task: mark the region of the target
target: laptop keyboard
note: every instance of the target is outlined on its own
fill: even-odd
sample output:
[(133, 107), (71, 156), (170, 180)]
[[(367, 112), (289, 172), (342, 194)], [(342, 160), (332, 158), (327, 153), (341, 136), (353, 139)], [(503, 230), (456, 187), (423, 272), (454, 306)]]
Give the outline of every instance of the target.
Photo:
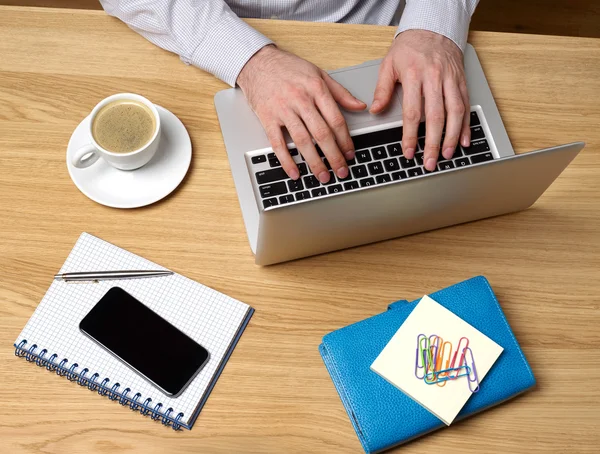
[[(300, 178), (295, 181), (288, 177), (274, 153), (268, 153), (252, 156), (252, 173), (255, 177), (264, 208), (324, 196), (382, 184), (393, 181), (408, 179), (416, 176), (468, 166), (494, 159), (477, 112), (473, 110), (470, 115), (471, 139), (470, 148), (458, 145), (452, 158), (447, 160), (440, 154), (436, 170), (429, 172), (423, 166), (423, 158), (425, 143), (425, 122), (421, 123), (418, 130), (418, 146), (414, 159), (403, 158), (401, 143), (398, 139), (402, 137), (402, 126), (351, 137), (356, 149), (355, 158), (348, 162), (349, 174), (347, 178), (341, 179), (330, 170), (330, 179), (328, 183), (322, 184), (312, 173), (296, 149), (289, 150), (297, 165), (300, 173)], [(332, 169), (318, 146), (317, 150), (327, 168)]]

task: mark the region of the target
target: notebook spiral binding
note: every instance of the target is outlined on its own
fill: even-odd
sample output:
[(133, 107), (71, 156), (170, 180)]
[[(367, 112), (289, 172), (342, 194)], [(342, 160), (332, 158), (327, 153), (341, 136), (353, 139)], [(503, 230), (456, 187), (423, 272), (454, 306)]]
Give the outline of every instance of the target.
[(133, 394), (131, 388), (126, 388), (119, 393), (120, 383), (109, 384), (110, 380), (106, 377), (99, 381), (100, 377), (98, 373), (90, 374), (88, 367), (77, 371), (80, 367), (76, 362), (68, 366), (68, 359), (64, 358), (58, 362), (58, 355), (54, 353), (47, 358), (48, 351), (43, 349), (37, 353), (38, 345), (34, 344), (27, 348), (27, 340), (23, 340), (15, 347), (15, 356), (24, 357), (28, 362), (33, 362), (40, 367), (45, 367), (49, 371), (54, 371), (60, 376), (65, 376), (68, 380), (73, 381), (82, 386), (87, 386), (89, 390), (96, 391), (102, 396), (106, 396), (113, 401), (117, 401), (123, 406), (128, 405), (132, 411), (138, 411), (145, 416), (149, 415), (154, 420), (161, 420), (163, 425), (170, 426), (175, 430), (180, 430), (182, 426), (180, 421), (184, 414), (180, 413), (172, 417), (173, 408), (169, 407), (161, 413), (162, 403), (158, 403), (151, 408), (152, 399), (148, 398), (141, 403), (142, 394), (138, 393)]

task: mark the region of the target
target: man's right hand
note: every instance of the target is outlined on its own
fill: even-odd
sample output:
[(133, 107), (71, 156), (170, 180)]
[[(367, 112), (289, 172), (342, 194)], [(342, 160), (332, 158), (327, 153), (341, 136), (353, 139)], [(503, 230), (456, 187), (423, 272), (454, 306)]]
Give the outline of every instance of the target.
[(239, 74), (237, 81), (252, 108), (262, 123), (272, 147), (288, 176), (296, 181), (300, 176), (299, 171), (288, 150), (281, 128), (285, 126), (300, 153), (308, 164), (313, 174), (324, 184), (330, 180), (329, 172), (320, 157), (311, 138), (315, 139), (335, 173), (341, 178), (347, 178), (349, 170), (346, 161), (354, 158), (355, 150), (345, 120), (336, 102), (346, 109), (355, 111), (366, 109), (366, 104), (352, 96), (350, 92), (334, 80), (324, 71), (307, 61), (270, 45), (263, 48), (250, 59)]

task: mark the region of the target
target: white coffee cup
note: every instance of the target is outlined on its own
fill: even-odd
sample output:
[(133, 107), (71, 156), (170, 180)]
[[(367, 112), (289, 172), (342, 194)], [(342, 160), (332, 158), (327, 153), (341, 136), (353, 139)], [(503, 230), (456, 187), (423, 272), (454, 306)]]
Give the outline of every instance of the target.
[[(160, 140), (161, 132), (160, 116), (154, 104), (140, 95), (128, 93), (123, 93), (110, 96), (101, 101), (95, 106), (90, 115), (89, 125), (87, 130), (89, 137), (90, 143), (78, 149), (75, 153), (72, 159), (73, 166), (83, 169), (92, 165), (101, 157), (109, 164), (117, 169), (126, 170), (133, 170), (142, 167), (150, 161), (158, 149)], [(106, 105), (114, 101), (130, 99), (146, 105), (152, 113), (154, 117), (156, 127), (153, 136), (145, 145), (138, 149), (127, 153), (117, 153), (106, 150), (97, 143), (92, 133), (92, 127), (95, 118), (99, 111)]]

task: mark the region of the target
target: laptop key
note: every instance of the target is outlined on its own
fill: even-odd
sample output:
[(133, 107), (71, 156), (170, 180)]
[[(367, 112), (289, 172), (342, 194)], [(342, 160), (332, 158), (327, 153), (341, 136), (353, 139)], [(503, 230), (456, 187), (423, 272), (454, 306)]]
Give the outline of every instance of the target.
[(466, 148), (463, 147), (464, 153), (467, 155), (471, 155), (480, 153), (490, 151), (490, 149), (487, 140), (483, 139), (480, 140), (472, 141), (470, 146)]
[(367, 178), (360, 180), (360, 186), (363, 187), (371, 186), (375, 184), (375, 182), (373, 178)]
[(276, 168), (268, 170), (257, 172), (255, 174), (258, 184), (263, 184), (272, 182), (288, 178), (283, 168), (279, 167), (280, 168)]
[(259, 156), (254, 156), (251, 158), (252, 164), (257, 164), (261, 163), (266, 162), (267, 159), (265, 155), (257, 155)]
[(269, 163), (271, 168), (276, 167), (281, 167), (281, 163), (280, 162), (277, 158), (272, 158), (274, 159), (269, 159)]
[(299, 180), (288, 180), (287, 184), (290, 191), (293, 192), (298, 192), (296, 191), (304, 190), (304, 186), (301, 179), (297, 179)]
[(491, 152), (487, 152), (482, 154), (471, 156), (471, 162), (473, 163), (477, 163), (489, 161), (494, 159), (492, 154)]
[(271, 198), (263, 200), (263, 204), (264, 208), (268, 208), (269, 207), (278, 205), (278, 203), (277, 198), (273, 197), (274, 198)]
[(438, 164), (438, 167), (440, 171), (447, 170), (451, 169), (455, 167), (452, 161), (445, 161)]
[(349, 168), (348, 175), (346, 178), (339, 178), (339, 175), (338, 177), (338, 181), (345, 182), (343, 181), (348, 181), (352, 179), (352, 175), (350, 171), (350, 169)]
[(334, 184), (336, 181), (333, 171), (329, 171), (330, 177), (329, 181), (321, 184), (326, 185)]
[(389, 182), (391, 181), (391, 176), (388, 174), (384, 174), (382, 175), (378, 175), (376, 178), (377, 185), (378, 184)]
[(478, 115), (476, 111), (474, 111), (470, 113), (470, 124), (471, 126), (475, 126), (480, 125), (480, 121)]
[(313, 175), (308, 175), (303, 178), (304, 180), (304, 184), (306, 188), (314, 188), (320, 186), (320, 183), (318, 179)]
[(415, 166), (415, 162), (414, 159), (407, 159), (404, 157), (400, 157), (399, 159), (401, 167), (404, 169), (411, 168)]
[(383, 166), (381, 162), (374, 162), (368, 164), (369, 171), (370, 175), (375, 175), (380, 174), (384, 172)]
[(424, 165), (424, 153), (420, 152), (415, 154), (415, 158), (414, 159), (417, 165), (422, 166)]
[(385, 161), (384, 162), (384, 166), (387, 172), (391, 172), (396, 171), (400, 169), (399, 163), (397, 159), (393, 158), (394, 159), (389, 159)]
[(280, 196), (279, 199), (280, 204), (282, 204), (289, 203), (294, 201), (294, 197), (292, 194), (288, 194), (286, 195)]
[(328, 190), (329, 194), (338, 193), (343, 191), (342, 185), (341, 184), (338, 184), (330, 186), (329, 185)]
[(358, 150), (360, 151), (356, 151), (356, 160), (360, 163), (362, 163), (367, 162), (372, 160), (370, 155), (369, 150)]
[(310, 197), (309, 191), (303, 191), (301, 192), (297, 192), (295, 195), (296, 201), (305, 200), (305, 199), (309, 199)]
[(293, 148), (288, 150), (290, 151), (289, 152), (291, 156), (297, 156), (299, 154), (297, 149)]
[(387, 154), (384, 147), (376, 147), (371, 150), (371, 155), (372, 153), (373, 158), (377, 160), (386, 158), (387, 156)]
[(421, 122), (419, 125), (418, 130), (418, 137), (425, 137), (426, 133), (426, 124), (425, 122)]
[(277, 183), (267, 184), (259, 187), (260, 193), (262, 198), (270, 197), (287, 193), (288, 192), (286, 187), (285, 182), (279, 182)]
[(457, 159), (455, 162), (455, 164), (457, 168), (467, 166), (471, 164), (468, 157), (463, 157), (465, 158)]
[(394, 180), (395, 181), (407, 178), (406, 172), (405, 171), (401, 171), (399, 172), (395, 172), (391, 174), (392, 180)]
[(483, 139), (485, 136), (483, 129), (481, 126), (471, 127), (471, 141), (477, 140), (479, 139)]
[(423, 172), (421, 168), (419, 167), (414, 168), (410, 169), (407, 171), (408, 177), (412, 177), (416, 176), (423, 175)]
[(352, 173), (355, 179), (363, 178), (364, 177), (368, 176), (367, 170), (365, 165), (359, 165), (351, 168)]
[(270, 159), (274, 159), (276, 158), (276, 154), (273, 152), (267, 154), (267, 159), (272, 160)]
[(355, 189), (359, 188), (359, 183), (356, 181), (351, 181), (344, 183), (344, 189), (347, 190)]
[(308, 168), (306, 164), (304, 163), (300, 163), (297, 165), (301, 176), (308, 175)]
[(319, 196), (326, 195), (327, 194), (327, 190), (323, 187), (318, 187), (320, 188), (313, 189), (311, 192), (313, 197), (317, 197)]
[(418, 139), (419, 148), (422, 150), (425, 150), (425, 139), (426, 138), (422, 137)]
[(352, 166), (355, 165), (356, 161), (356, 160), (354, 157), (353, 159), (347, 160), (347, 164), (348, 166)]
[(402, 153), (401, 143), (395, 143), (387, 146), (387, 150), (390, 157), (400, 156)]

